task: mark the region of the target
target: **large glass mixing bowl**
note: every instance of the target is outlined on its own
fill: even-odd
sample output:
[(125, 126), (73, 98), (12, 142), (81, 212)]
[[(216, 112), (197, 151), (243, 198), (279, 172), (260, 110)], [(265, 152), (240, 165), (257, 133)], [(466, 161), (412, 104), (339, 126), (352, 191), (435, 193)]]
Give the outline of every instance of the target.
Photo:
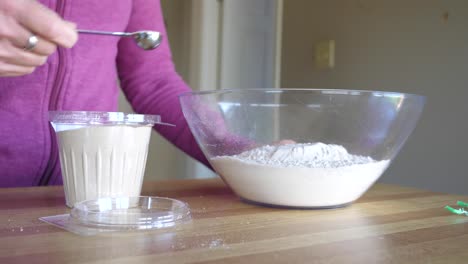
[(425, 105), (425, 97), (417, 95), (391, 92), (354, 90), (306, 89), (240, 89), (236, 90), (219, 90), (187, 93), (179, 96), (184, 115), (194, 136), (212, 166), (228, 185), (243, 199), (260, 204), (291, 207), (322, 208), (342, 206), (349, 204), (360, 197), (382, 174), (400, 150), (414, 129)]

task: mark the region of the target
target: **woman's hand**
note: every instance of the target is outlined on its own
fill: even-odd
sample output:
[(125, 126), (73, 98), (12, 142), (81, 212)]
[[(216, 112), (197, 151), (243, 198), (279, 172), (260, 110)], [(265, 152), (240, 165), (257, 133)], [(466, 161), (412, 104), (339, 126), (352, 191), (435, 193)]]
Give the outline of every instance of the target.
[[(59, 15), (45, 7), (35, 0), (0, 0), (0, 77), (9, 76), (18, 76), (32, 73), (36, 67), (45, 63), (48, 56), (55, 52), (57, 45), (68, 48), (72, 47), (78, 39), (75, 25), (62, 19)], [(33, 44), (37, 40), (36, 45)]]

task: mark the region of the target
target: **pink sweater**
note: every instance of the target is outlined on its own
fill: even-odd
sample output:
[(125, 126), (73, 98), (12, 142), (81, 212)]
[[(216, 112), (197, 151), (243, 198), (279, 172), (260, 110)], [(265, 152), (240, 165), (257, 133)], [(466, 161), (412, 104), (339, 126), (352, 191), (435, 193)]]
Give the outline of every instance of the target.
[(71, 50), (60, 49), (48, 59), (48, 62), (29, 75), (15, 78), (0, 78), (0, 187), (45, 185), (62, 183), (55, 135), (48, 121), (48, 110), (84, 110), (117, 111), (118, 79), (120, 79), (123, 91), (136, 112), (161, 115), (164, 122), (175, 124), (176, 127), (156, 127), (159, 133), (189, 155), (207, 164), (205, 157), (197, 145), (182, 114), (177, 95), (190, 90), (175, 71), (165, 29), (159, 0), (81, 0), (77, 1), (61, 0), (40, 0), (43, 4), (59, 13), (65, 19), (77, 23), (78, 28), (111, 31), (127, 31), (150, 30), (160, 31), (166, 37), (160, 47), (152, 51), (145, 51), (136, 46), (131, 39), (86, 35), (81, 35), (77, 44)]

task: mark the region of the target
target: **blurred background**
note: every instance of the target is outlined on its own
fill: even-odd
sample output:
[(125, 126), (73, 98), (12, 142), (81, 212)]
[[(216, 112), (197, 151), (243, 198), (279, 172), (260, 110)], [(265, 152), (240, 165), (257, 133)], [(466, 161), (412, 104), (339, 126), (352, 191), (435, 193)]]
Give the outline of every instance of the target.
[[(468, 61), (468, 0), (400, 0), (384, 1), (362, 0), (202, 0), (161, 0), (174, 61), (178, 72), (194, 90), (206, 90), (232, 88), (324, 88), (392, 91), (421, 94), (427, 96), (426, 108), (416, 129), (396, 159), (380, 181), (444, 192), (468, 194)], [(172, 178), (196, 178), (217, 177), (214, 173), (185, 155), (154, 132), (152, 138), (146, 171), (145, 180), (156, 180)], [(122, 111), (132, 111), (122, 94), (119, 104)]]

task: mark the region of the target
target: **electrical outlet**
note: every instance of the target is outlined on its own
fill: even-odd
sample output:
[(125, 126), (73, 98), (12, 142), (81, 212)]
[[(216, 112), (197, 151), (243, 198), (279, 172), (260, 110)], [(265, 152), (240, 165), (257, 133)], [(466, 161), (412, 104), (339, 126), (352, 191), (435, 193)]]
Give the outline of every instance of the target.
[(335, 64), (335, 41), (333, 40), (324, 40), (326, 41), (321, 41), (316, 43), (315, 50), (315, 64), (316, 68), (321, 69), (330, 69), (334, 68)]

